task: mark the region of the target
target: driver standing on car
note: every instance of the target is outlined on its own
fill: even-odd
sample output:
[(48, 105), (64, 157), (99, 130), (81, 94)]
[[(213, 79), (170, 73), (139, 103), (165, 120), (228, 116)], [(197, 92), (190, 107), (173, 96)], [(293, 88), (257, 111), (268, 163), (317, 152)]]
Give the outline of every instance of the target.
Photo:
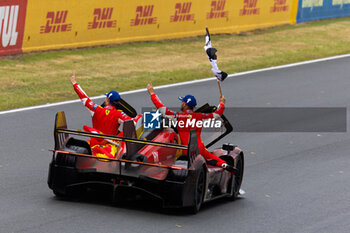
[[(210, 113), (206, 114), (194, 112), (194, 107), (197, 105), (195, 97), (191, 95), (187, 95), (183, 97), (179, 97), (179, 100), (181, 100), (181, 112), (174, 112), (165, 107), (158, 97), (155, 93), (151, 82), (147, 85), (147, 89), (151, 97), (151, 100), (162, 115), (167, 115), (175, 118), (179, 121), (185, 121), (191, 119), (196, 119), (196, 121), (201, 121), (201, 120), (214, 118), (217, 119), (223, 114), (225, 107), (224, 105), (226, 100), (223, 95), (220, 99), (220, 105), (214, 113)], [(187, 146), (189, 142), (190, 130), (195, 129), (197, 134), (198, 145), (199, 153), (208, 161), (216, 161), (216, 165), (220, 167), (224, 168), (229, 171), (234, 171), (233, 167), (229, 165), (223, 160), (208, 151), (205, 146), (201, 139), (201, 128), (196, 127), (196, 123), (193, 127), (179, 127), (178, 123), (177, 128), (181, 141), (181, 144)]]
[[(94, 103), (86, 94), (80, 86), (76, 81), (75, 72), (73, 75), (70, 79), (75, 91), (78, 95), (84, 105), (90, 112), (92, 116), (92, 122), (93, 128), (99, 131), (104, 134), (122, 136), (122, 132), (118, 133), (118, 129), (120, 125), (123, 121), (132, 120), (136, 121), (143, 115), (139, 115), (133, 119), (120, 110), (115, 109), (121, 97), (118, 92), (113, 90), (106, 94), (105, 103), (105, 108), (99, 105)], [(109, 157), (114, 158), (117, 149), (114, 145), (107, 143), (102, 139), (92, 138), (90, 144), (92, 149), (95, 154), (105, 154)]]

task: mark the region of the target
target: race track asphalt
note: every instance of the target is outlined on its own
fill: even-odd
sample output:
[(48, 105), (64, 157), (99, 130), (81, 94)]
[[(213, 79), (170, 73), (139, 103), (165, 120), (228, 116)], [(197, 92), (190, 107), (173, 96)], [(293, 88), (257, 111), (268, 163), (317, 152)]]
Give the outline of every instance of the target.
[[(90, 115), (79, 102), (65, 105), (0, 115), (0, 149), (0, 232), (43, 232), (47, 233), (68, 232), (111, 232), (134, 233), (180, 232), (193, 233), (232, 232), (271, 233), (275, 232), (336, 233), (350, 232), (350, 133), (233, 133), (222, 141), (236, 144), (245, 151), (246, 166), (243, 187), (247, 194), (234, 202), (218, 201), (205, 205), (197, 215), (187, 215), (180, 212), (164, 212), (148, 203), (129, 203), (121, 206), (113, 205), (107, 202), (76, 200), (64, 200), (56, 198), (46, 184), (51, 153), (47, 150), (53, 148), (53, 127), (55, 112), (66, 111), (69, 128), (77, 129), (91, 122)], [(334, 60), (234, 77), (226, 80), (223, 87), (228, 107), (349, 107), (350, 99), (350, 57)], [(177, 96), (190, 93), (196, 96), (200, 104), (207, 102), (217, 105), (218, 101), (218, 92), (215, 80), (190, 85), (181, 86), (158, 90), (159, 96), (166, 105), (174, 107), (179, 105)], [(142, 106), (152, 106), (147, 92), (122, 96), (140, 112)], [(321, 120), (316, 117), (315, 121)]]

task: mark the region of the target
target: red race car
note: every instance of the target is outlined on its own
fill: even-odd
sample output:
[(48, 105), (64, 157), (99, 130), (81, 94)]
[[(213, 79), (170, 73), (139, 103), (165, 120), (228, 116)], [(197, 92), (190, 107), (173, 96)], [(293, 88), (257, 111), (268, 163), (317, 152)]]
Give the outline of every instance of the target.
[[(189, 145), (178, 145), (179, 137), (175, 130), (171, 128), (148, 130), (136, 130), (134, 121), (125, 121), (123, 127), (123, 136), (115, 136), (96, 133), (90, 128), (84, 128), (87, 132), (68, 130), (64, 112), (58, 112), (56, 116), (54, 133), (55, 147), (49, 169), (48, 182), (49, 188), (58, 196), (68, 196), (79, 195), (86, 192), (109, 192), (113, 200), (119, 200), (125, 196), (129, 197), (134, 195), (149, 196), (161, 200), (162, 206), (166, 208), (184, 208), (193, 213), (197, 213), (203, 203), (220, 198), (226, 198), (234, 201), (238, 195), (242, 182), (244, 166), (244, 154), (239, 148), (231, 144), (223, 144), (221, 148), (215, 149), (211, 152), (219, 157), (235, 168), (235, 174), (222, 168), (211, 165), (198, 153), (197, 136), (195, 130), (191, 131)], [(85, 136), (115, 144), (118, 148), (113, 159), (107, 156), (100, 156), (92, 151), (88, 142), (79, 138)], [(221, 116), (222, 128), (213, 132), (203, 132), (201, 138), (210, 140), (205, 144), (208, 148), (233, 130), (226, 118)], [(213, 111), (215, 108), (207, 104), (196, 110), (205, 113)], [(79, 135), (77, 139), (70, 135)]]

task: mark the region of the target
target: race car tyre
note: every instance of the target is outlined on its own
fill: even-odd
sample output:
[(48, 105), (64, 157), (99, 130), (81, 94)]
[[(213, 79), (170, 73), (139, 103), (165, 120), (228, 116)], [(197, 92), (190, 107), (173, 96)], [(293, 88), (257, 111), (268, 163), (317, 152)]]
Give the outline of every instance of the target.
[[(58, 165), (70, 167), (75, 167), (76, 163), (77, 157), (73, 155), (63, 154), (59, 154), (56, 159), (56, 162)], [(73, 145), (68, 145), (68, 147), (63, 149), (65, 151), (76, 153), (85, 154), (89, 155), (89, 152), (87, 148), (81, 146)]]
[(76, 156), (63, 154), (59, 154), (56, 159), (56, 162), (58, 165), (70, 167), (75, 167), (76, 161)]
[(203, 202), (204, 195), (205, 189), (205, 172), (203, 168), (202, 168), (199, 173), (197, 177), (197, 178), (194, 195), (194, 202), (195, 204), (189, 208), (189, 213), (194, 214), (198, 213), (198, 212), (200, 209)]
[(55, 196), (61, 198), (66, 196), (62, 193), (56, 190), (53, 190), (53, 192)]
[[(76, 170), (77, 156), (61, 153), (57, 153), (55, 161), (50, 165), (49, 180), (49, 185), (52, 189), (55, 196), (60, 197), (73, 197), (74, 195), (70, 193), (66, 193), (65, 188), (66, 185), (71, 183), (71, 181), (75, 179), (77, 175)], [(85, 154), (89, 154), (88, 149), (84, 147), (73, 145), (68, 145), (68, 147), (61, 149), (64, 151)]]
[(237, 173), (236, 176), (232, 176), (232, 178), (230, 182), (230, 196), (227, 198), (231, 201), (237, 200), (236, 199), (239, 194), (239, 191), (242, 183), (244, 167), (244, 157), (243, 153), (242, 153), (238, 155), (238, 157), (237, 162), (235, 168), (237, 169)]

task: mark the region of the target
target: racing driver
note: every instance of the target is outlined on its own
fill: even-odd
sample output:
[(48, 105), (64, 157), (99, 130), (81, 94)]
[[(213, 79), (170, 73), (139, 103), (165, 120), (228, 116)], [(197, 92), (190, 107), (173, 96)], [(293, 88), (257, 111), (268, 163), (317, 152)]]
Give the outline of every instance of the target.
[[(191, 95), (187, 95), (183, 97), (179, 97), (179, 100), (181, 100), (181, 112), (174, 112), (165, 107), (158, 97), (155, 93), (151, 82), (147, 85), (147, 89), (151, 97), (152, 101), (161, 114), (173, 117), (180, 121), (185, 121), (189, 119), (194, 119), (197, 121), (214, 118), (217, 119), (223, 114), (225, 107), (224, 105), (226, 100), (223, 95), (220, 99), (220, 105), (214, 113), (210, 113), (206, 114), (194, 112), (194, 107), (197, 105), (195, 97)], [(182, 124), (186, 127), (181, 127), (177, 123), (177, 130), (179, 134), (181, 141), (181, 145), (188, 145), (189, 141), (190, 130), (195, 129), (197, 134), (198, 146), (199, 152), (206, 160), (211, 162), (214, 161), (216, 165), (225, 169), (232, 172), (236, 169), (229, 165), (226, 162), (208, 151), (205, 146), (200, 137), (201, 133), (201, 128), (195, 126), (198, 124), (190, 125), (186, 128), (187, 124)]]
[[(76, 81), (75, 72), (70, 79), (75, 91), (81, 100), (84, 105), (90, 112), (92, 116), (92, 122), (93, 128), (104, 134), (122, 136), (122, 132), (118, 133), (118, 129), (120, 125), (123, 121), (130, 120), (134, 120), (135, 123), (142, 115), (141, 114), (134, 118), (130, 117), (120, 110), (115, 109), (121, 97), (118, 92), (113, 90), (106, 94), (105, 103), (105, 108), (99, 105), (94, 103), (86, 94), (80, 86)], [(105, 141), (97, 138), (92, 138), (90, 144), (93, 152), (98, 155), (104, 157), (104, 155), (114, 158), (115, 154), (117, 150), (116, 146)], [(83, 127), (85, 128), (89, 129), (89, 127)]]

